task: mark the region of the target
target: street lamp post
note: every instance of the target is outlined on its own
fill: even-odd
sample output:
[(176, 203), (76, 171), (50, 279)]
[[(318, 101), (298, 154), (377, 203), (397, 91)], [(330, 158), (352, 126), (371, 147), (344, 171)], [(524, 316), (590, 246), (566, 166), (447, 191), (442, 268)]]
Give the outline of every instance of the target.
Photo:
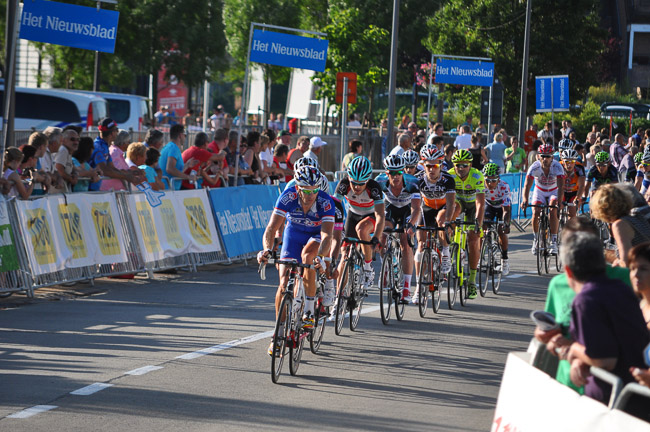
[(527, 0), (524, 45), (523, 61), (521, 85), (520, 115), (519, 120), (519, 134), (518, 138), (520, 142), (523, 141), (526, 125), (527, 95), (528, 71), (530, 36), (532, 0)]

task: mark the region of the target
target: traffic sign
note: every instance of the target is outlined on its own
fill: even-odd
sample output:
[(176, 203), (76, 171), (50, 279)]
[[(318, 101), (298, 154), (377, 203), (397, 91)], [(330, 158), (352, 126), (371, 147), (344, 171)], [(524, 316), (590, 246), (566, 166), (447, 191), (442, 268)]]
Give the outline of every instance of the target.
[(542, 76), (536, 77), (536, 112), (562, 111), (569, 111), (569, 79), (568, 75), (557, 75), (555, 76)]
[(356, 104), (357, 100), (357, 74), (352, 72), (337, 72), (336, 91), (336, 98), (335, 103), (339, 105), (343, 103), (344, 83), (344, 78), (348, 78), (348, 89), (347, 102), (350, 104)]

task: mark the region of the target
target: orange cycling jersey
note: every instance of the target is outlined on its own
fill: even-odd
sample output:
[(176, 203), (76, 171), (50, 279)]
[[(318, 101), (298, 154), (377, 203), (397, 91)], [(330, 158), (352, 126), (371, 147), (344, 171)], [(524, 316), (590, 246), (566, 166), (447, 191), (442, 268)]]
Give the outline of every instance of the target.
[[(576, 163), (573, 173), (569, 174), (565, 166), (565, 185), (564, 192), (567, 193), (577, 192), (579, 187), (578, 184), (580, 177), (585, 177), (585, 173), (584, 169), (581, 165)], [(564, 165), (563, 161), (562, 163), (563, 167)]]

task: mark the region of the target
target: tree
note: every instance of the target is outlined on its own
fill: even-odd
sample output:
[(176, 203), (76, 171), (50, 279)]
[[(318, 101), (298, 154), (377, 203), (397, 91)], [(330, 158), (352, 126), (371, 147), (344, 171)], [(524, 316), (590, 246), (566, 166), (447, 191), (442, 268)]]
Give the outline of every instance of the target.
[[(422, 41), (431, 51), (453, 55), (491, 57), (495, 64), (495, 69), (504, 86), (504, 106), (506, 125), (512, 128), (519, 109), (522, 58), (526, 3), (514, 0), (507, 2), (500, 0), (450, 0), (428, 20), (429, 35)], [(604, 32), (599, 28), (598, 3), (590, 0), (534, 0), (532, 10), (528, 87), (527, 114), (534, 112), (534, 77), (541, 75), (568, 74), (570, 78), (570, 98), (575, 101), (581, 98), (596, 79), (596, 63), (603, 48)]]

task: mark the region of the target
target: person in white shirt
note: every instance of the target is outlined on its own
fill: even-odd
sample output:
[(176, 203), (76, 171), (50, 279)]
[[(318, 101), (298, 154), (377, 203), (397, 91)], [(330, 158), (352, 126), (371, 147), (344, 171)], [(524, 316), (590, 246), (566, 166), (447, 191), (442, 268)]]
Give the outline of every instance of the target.
[(461, 127), (462, 134), (456, 137), (456, 139), (454, 143), (454, 147), (458, 150), (464, 149), (466, 150), (471, 147), (471, 129), (469, 125), (465, 125)]
[(407, 133), (403, 133), (398, 136), (398, 145), (393, 148), (389, 154), (390, 155), (402, 155), (406, 151), (412, 148), (411, 144), (412, 140), (411, 136)]
[(356, 118), (354, 114), (350, 114), (348, 123), (347, 124), (348, 127), (359, 127), (363, 126), (361, 124)]
[(328, 144), (319, 137), (315, 136), (310, 139), (309, 150), (304, 153), (304, 157), (310, 157), (318, 162), (318, 155), (321, 153), (323, 145), (324, 146)]

